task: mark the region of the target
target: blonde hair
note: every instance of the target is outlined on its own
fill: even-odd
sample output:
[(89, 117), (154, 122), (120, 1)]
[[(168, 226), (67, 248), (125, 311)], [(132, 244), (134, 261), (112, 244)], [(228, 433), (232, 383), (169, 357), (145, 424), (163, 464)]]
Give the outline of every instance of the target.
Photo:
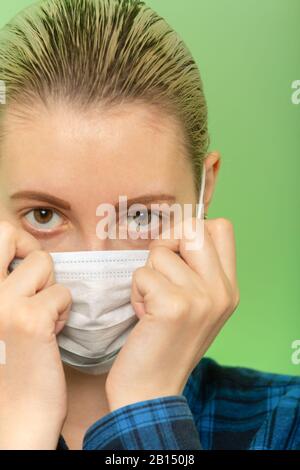
[(139, 101), (154, 105), (174, 118), (183, 131), (183, 146), (193, 165), (197, 192), (199, 188), (203, 162), (209, 143), (207, 124), (207, 107), (199, 70), (190, 52), (178, 34), (155, 12), (141, 0), (43, 0), (21, 11), (0, 32), (0, 79), (6, 84), (6, 106), (0, 105), (0, 114), (11, 102), (28, 106), (39, 97), (45, 104), (48, 98), (64, 99), (73, 104), (86, 108), (100, 104), (109, 107), (130, 101)]

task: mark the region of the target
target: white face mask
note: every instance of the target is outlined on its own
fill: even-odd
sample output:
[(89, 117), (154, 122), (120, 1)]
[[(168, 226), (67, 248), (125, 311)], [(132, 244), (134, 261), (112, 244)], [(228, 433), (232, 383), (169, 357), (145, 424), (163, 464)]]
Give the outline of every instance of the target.
[(55, 273), (56, 281), (68, 287), (71, 291), (73, 303), (67, 324), (58, 336), (58, 341), (62, 360), (66, 363), (90, 374), (101, 374), (109, 371), (119, 351), (124, 344), (128, 335), (138, 320), (130, 303), (132, 273), (139, 267), (145, 265), (150, 250), (113, 250), (107, 251), (52, 253), (55, 267)]
[[(70, 314), (66, 325), (57, 337), (58, 344), (63, 362), (83, 372), (96, 375), (108, 372), (131, 331), (139, 320), (134, 311), (130, 302), (132, 274), (137, 268), (145, 265), (149, 254), (149, 250), (107, 250), (105, 251), (91, 251), (50, 253), (54, 262), (54, 270), (56, 282), (64, 285), (70, 289), (72, 297), (72, 304)], [(205, 176), (205, 169), (204, 167), (197, 216), (203, 218), (203, 200)], [(15, 259), (9, 266), (13, 269), (21, 260)]]

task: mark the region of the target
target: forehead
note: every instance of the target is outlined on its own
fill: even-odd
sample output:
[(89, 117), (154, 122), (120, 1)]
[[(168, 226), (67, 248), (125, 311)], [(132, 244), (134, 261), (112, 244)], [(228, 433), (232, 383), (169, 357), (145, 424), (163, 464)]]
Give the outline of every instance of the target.
[(11, 108), (5, 119), (5, 133), (2, 145), (1, 168), (7, 173), (5, 177), (21, 184), (26, 174), (26, 183), (53, 183), (53, 189), (61, 184), (72, 182), (78, 186), (102, 185), (108, 187), (112, 184), (124, 186), (132, 184), (144, 186), (147, 181), (155, 186), (155, 182), (170, 184), (171, 180), (177, 184), (187, 163), (182, 143), (183, 141), (180, 127), (172, 117), (164, 114), (154, 107), (138, 103), (129, 103), (114, 107), (109, 110), (93, 109), (81, 111), (61, 103), (53, 103), (48, 108), (40, 106), (33, 107), (31, 111)]

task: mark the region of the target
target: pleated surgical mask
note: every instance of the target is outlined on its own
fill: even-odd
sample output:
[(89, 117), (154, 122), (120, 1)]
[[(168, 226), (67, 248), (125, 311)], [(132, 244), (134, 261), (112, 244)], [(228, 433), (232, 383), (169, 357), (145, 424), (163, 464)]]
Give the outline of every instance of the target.
[[(149, 250), (108, 250), (100, 251), (64, 252), (50, 253), (53, 259), (56, 282), (64, 285), (71, 290), (72, 303), (68, 321), (63, 329), (57, 337), (58, 344), (63, 362), (85, 373), (97, 375), (108, 372), (131, 331), (139, 320), (134, 311), (130, 301), (131, 293), (132, 274), (137, 268), (145, 265), (149, 254)], [(200, 197), (197, 216), (203, 218), (203, 200), (205, 171), (203, 171)], [(16, 259), (11, 263), (11, 270), (22, 260)]]
[(90, 374), (100, 374), (108, 371), (130, 332), (138, 320), (130, 303), (132, 273), (139, 267), (145, 265), (150, 250), (114, 250), (112, 251), (105, 251), (58, 253), (52, 254), (54, 260), (56, 281), (68, 287), (71, 291), (73, 303), (67, 324), (58, 336), (58, 342), (60, 349), (62, 360), (66, 363)]

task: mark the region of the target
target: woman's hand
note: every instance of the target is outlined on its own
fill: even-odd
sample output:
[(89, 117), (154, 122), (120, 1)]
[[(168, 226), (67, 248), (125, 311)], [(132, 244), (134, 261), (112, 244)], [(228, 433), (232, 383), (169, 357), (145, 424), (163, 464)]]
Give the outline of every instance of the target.
[[(196, 250), (187, 250), (187, 244), (192, 242), (183, 235), (182, 239), (154, 240), (149, 245), (150, 253), (145, 267), (138, 268), (133, 275), (131, 302), (139, 321), (132, 330), (117, 357), (108, 375), (106, 386), (107, 397), (111, 411), (131, 403), (163, 396), (182, 394), (184, 388), (190, 374), (203, 356), (211, 343), (239, 303), (239, 293), (236, 276), (235, 242), (232, 223), (225, 219), (204, 221), (204, 242), (201, 249)], [(194, 229), (196, 219), (192, 219)]]
[[(55, 449), (67, 409), (66, 400), (66, 387), (64, 374), (56, 339), (56, 335), (65, 324), (71, 303), (71, 295), (69, 290), (55, 283), (51, 256), (40, 248), (38, 242), (25, 231), (16, 229), (6, 222), (0, 222), (0, 339), (6, 345), (6, 363), (0, 366), (0, 449)], [(8, 275), (8, 267), (15, 256), (25, 259)]]

